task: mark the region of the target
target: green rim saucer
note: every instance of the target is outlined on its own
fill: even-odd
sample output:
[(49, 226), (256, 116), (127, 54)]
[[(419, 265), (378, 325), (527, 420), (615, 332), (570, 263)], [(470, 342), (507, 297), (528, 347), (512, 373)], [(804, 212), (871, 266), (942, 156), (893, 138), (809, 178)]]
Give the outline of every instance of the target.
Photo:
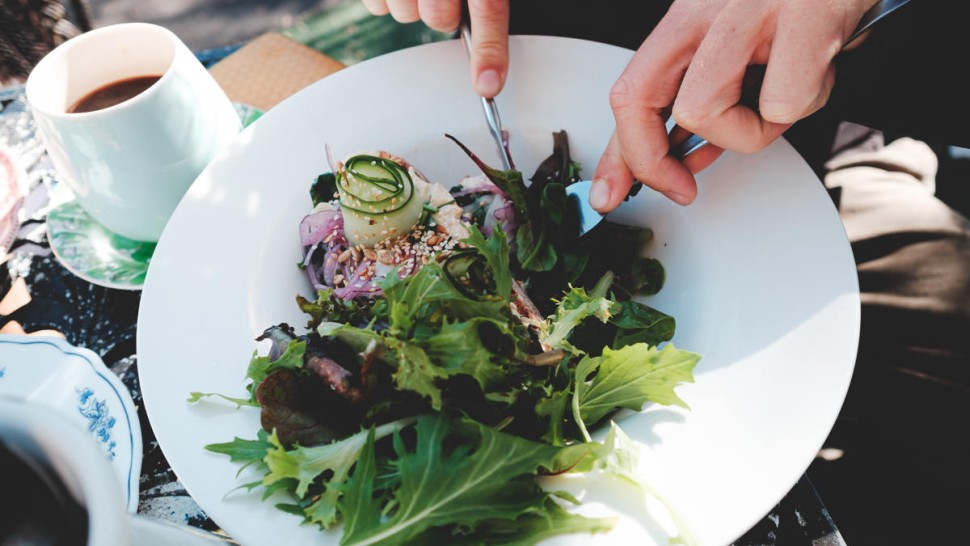
[[(93, 284), (115, 289), (138, 290), (142, 288), (156, 244), (128, 239), (109, 231), (91, 217), (70, 195), (51, 209), (47, 217), (47, 235), (50, 246), (56, 258), (73, 274)], [(257, 108), (238, 102), (232, 102), (244, 128), (259, 118), (264, 113)]]
[(76, 201), (69, 201), (54, 208), (48, 213), (47, 222), (48, 241), (53, 252), (60, 262), (75, 275), (93, 284), (118, 289), (137, 290), (142, 288), (156, 243), (136, 241), (114, 234), (90, 217)]

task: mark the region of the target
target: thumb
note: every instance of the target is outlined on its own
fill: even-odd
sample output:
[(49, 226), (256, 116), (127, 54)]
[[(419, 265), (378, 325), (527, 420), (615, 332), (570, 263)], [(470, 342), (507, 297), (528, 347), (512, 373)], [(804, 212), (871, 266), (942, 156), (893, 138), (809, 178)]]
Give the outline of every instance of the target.
[(624, 161), (615, 132), (611, 137), (595, 169), (589, 197), (589, 203), (591, 207), (602, 213), (606, 213), (617, 207), (628, 193), (634, 182), (634, 177)]

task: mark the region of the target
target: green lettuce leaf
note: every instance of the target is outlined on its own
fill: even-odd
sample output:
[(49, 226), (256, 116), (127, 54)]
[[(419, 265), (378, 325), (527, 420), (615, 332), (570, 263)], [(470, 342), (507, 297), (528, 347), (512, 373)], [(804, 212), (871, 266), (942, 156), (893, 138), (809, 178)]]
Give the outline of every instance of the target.
[(451, 546), (530, 546), (551, 537), (566, 534), (608, 532), (616, 522), (616, 518), (587, 518), (570, 513), (560, 506), (553, 499), (548, 499), (542, 509), (541, 513), (527, 513), (513, 520), (496, 519), (482, 521), (471, 531), (446, 527), (432, 528), (408, 542), (409, 546), (440, 546), (444, 544)]
[(481, 159), (462, 143), (451, 135), (444, 135), (457, 144), (482, 171), (488, 179), (503, 191), (511, 200), (520, 218), (529, 218), (529, 206), (527, 196), (527, 189), (521, 172), (513, 169), (509, 170), (498, 170), (487, 165)]
[(437, 382), (452, 375), (448, 370), (435, 364), (420, 346), (393, 338), (387, 338), (387, 344), (389, 356), (396, 368), (393, 378), (398, 388), (403, 390), (412, 391), (428, 398), (433, 409), (438, 410), (442, 409), (442, 390)]
[(209, 444), (203, 447), (209, 451), (229, 456), (231, 462), (238, 463), (243, 463), (243, 467), (254, 464), (262, 464), (267, 453), (274, 448), (274, 444), (269, 440), (269, 434), (260, 428), (257, 435), (257, 439), (251, 440), (236, 437), (233, 441), (229, 442)]
[[(366, 441), (362, 448), (352, 475), (339, 488), (345, 493), (337, 502), (335, 509), (339, 510), (344, 523), (343, 537), (352, 536), (364, 530), (379, 526), (382, 512), (374, 509), (374, 504), (380, 504), (384, 501), (375, 501), (375, 484), (377, 477), (377, 465), (375, 451), (375, 430), (367, 430)], [(345, 544), (345, 540), (341, 540), (341, 544)]]
[(352, 513), (356, 520), (346, 526), (341, 546), (362, 546), (376, 544), (387, 546), (407, 544), (427, 530), (438, 526), (454, 526), (458, 528), (474, 528), (483, 522), (496, 519), (514, 521), (524, 514), (547, 515), (549, 494), (540, 489), (534, 480), (539, 468), (555, 468), (561, 448), (531, 441), (499, 432), (471, 421), (456, 421), (441, 414), (417, 417), (414, 449), (409, 449), (400, 435), (395, 435), (394, 445), (397, 458), (393, 463), (398, 472), (400, 481), (393, 493), (393, 513), (383, 518), (386, 500), (374, 495), (374, 473), (371, 466), (362, 467), (360, 481), (356, 470), (341, 502), (342, 514), (346, 520)]
[(509, 298), (511, 293), (513, 280), (510, 269), (510, 251), (504, 230), (496, 229), (490, 238), (486, 238), (482, 232), (475, 226), (470, 227), (470, 236), (464, 240), (465, 243), (475, 247), (484, 258), (492, 273), (493, 280), (495, 284), (495, 295), (503, 299)]
[[(660, 349), (641, 343), (614, 350), (605, 348), (601, 357), (584, 357), (577, 366), (575, 387), (573, 395), (574, 418), (583, 426), (596, 423), (617, 409), (622, 408), (638, 411), (648, 402), (678, 406), (688, 408), (687, 404), (676, 395), (673, 388), (684, 382), (693, 382), (693, 370), (701, 355), (677, 349), (671, 343)], [(595, 377), (589, 379), (595, 371)]]
[(656, 346), (665, 341), (669, 341), (675, 333), (676, 324), (673, 317), (646, 305), (631, 300), (622, 302), (619, 311), (609, 321), (617, 330), (613, 339), (612, 348), (617, 349), (637, 343), (645, 343), (652, 346)]
[(290, 341), (284, 353), (275, 360), (270, 360), (270, 356), (259, 356), (255, 350), (247, 370), (247, 376), (251, 381), (249, 387), (252, 401), (255, 401), (255, 394), (258, 387), (265, 377), (275, 370), (284, 369), (297, 369), (302, 368), (306, 349), (306, 341), (294, 339)]
[(507, 377), (507, 372), (501, 364), (502, 358), (502, 345), (514, 349), (515, 341), (507, 322), (481, 318), (461, 322), (444, 322), (437, 334), (420, 343), (429, 358), (438, 365), (446, 369), (449, 376), (460, 374), (468, 375), (475, 379), (485, 393)]
[(583, 288), (573, 287), (559, 302), (555, 315), (549, 318), (540, 332), (540, 341), (554, 349), (563, 349), (575, 355), (580, 355), (584, 353), (567, 340), (574, 330), (588, 318), (594, 317), (604, 323), (610, 320), (613, 315), (621, 309), (621, 305), (606, 297), (590, 297)]
[(296, 480), (293, 494), (299, 498), (305, 497), (313, 483), (326, 473), (330, 473), (325, 490), (318, 500), (307, 511), (307, 518), (327, 529), (337, 521), (337, 503), (340, 497), (340, 486), (347, 478), (370, 434), (380, 438), (401, 430), (407, 424), (403, 420), (379, 426), (372, 432), (367, 430), (361, 431), (340, 441), (324, 445), (309, 447), (298, 446), (288, 451), (274, 433), (270, 435), (268, 440), (272, 445), (263, 459), (269, 471), (262, 480), (264, 486), (269, 487), (281, 480)]
[(191, 391), (187, 400), (188, 403), (196, 403), (200, 402), (204, 399), (211, 398), (218, 398), (234, 404), (238, 407), (248, 406), (259, 407), (258, 403), (250, 399), (239, 398), (212, 392), (207, 392)]
[[(502, 338), (509, 339), (513, 352), (517, 350), (514, 346), (513, 333), (508, 327), (507, 322), (483, 318), (460, 322), (444, 322), (431, 337), (408, 341), (374, 331), (336, 323), (322, 323), (318, 328), (318, 333), (323, 336), (334, 336), (362, 353), (373, 344), (379, 346), (380, 360), (388, 364), (393, 370), (392, 377), (398, 389), (414, 392), (428, 399), (433, 409), (440, 410), (443, 406), (443, 392), (440, 382), (456, 375), (469, 375), (486, 391), (508, 376), (502, 364), (501, 353), (496, 347)], [(481, 332), (489, 333), (488, 347)]]
[(385, 296), (386, 314), (389, 325), (387, 329), (389, 335), (404, 339), (410, 338), (418, 326), (436, 326), (446, 317), (456, 320), (466, 320), (476, 317), (482, 317), (505, 320), (506, 314), (507, 299), (494, 296), (489, 296), (479, 299), (472, 299), (466, 296), (451, 283), (438, 263), (430, 262), (412, 276), (402, 279), (395, 274), (390, 274), (380, 284)]
[(652, 496), (663, 504), (678, 530), (678, 535), (669, 538), (668, 545), (693, 546), (700, 544), (691, 530), (674, 506), (661, 495), (645, 478), (640, 465), (640, 446), (625, 434), (616, 423), (611, 422), (609, 431), (604, 439), (600, 455), (592, 463), (592, 470), (600, 471), (618, 478), (639, 490), (642, 494)]
[(372, 313), (370, 301), (365, 299), (345, 300), (336, 296), (331, 288), (318, 290), (316, 299), (311, 301), (298, 294), (296, 298), (299, 308), (310, 317), (306, 329), (313, 329), (323, 321), (327, 321), (354, 324), (365, 324), (370, 320)]

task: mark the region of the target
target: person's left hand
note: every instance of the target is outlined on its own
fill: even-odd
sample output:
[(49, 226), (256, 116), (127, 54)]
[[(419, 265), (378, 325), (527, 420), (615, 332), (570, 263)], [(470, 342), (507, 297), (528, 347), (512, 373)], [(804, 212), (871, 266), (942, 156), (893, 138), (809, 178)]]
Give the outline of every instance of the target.
[[(473, 88), (482, 97), (493, 98), (500, 92), (504, 85), (508, 70), (508, 32), (510, 11), (509, 0), (468, 0), (468, 12), (472, 34), (470, 48), (470, 69)], [(385, 15), (389, 13), (397, 22), (406, 23), (422, 21), (432, 29), (449, 33), (459, 28), (462, 12), (462, 0), (361, 0), (373, 15)]]

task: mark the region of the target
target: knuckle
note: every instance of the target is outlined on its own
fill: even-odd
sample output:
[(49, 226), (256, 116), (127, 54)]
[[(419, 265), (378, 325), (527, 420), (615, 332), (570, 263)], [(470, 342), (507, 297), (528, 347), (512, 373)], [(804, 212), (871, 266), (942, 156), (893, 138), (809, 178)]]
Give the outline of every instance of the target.
[(628, 75), (624, 73), (615, 81), (610, 90), (608, 98), (611, 108), (615, 111), (620, 111), (625, 110), (634, 105), (636, 100), (633, 83)]
[(735, 139), (735, 144), (733, 148), (740, 153), (749, 154), (759, 152), (768, 146), (774, 139), (772, 134), (765, 129), (763, 125), (758, 125), (748, 138), (741, 138)]
[(601, 159), (601, 164), (609, 166), (616, 166), (625, 164), (621, 153), (618, 148), (610, 146), (603, 152)]
[(774, 123), (792, 123), (798, 120), (810, 107), (812, 101), (808, 100), (802, 105), (797, 105), (787, 100), (769, 100), (764, 100), (759, 104), (761, 117), (766, 121)]
[(649, 187), (659, 190), (664, 190), (664, 184), (662, 178), (658, 176), (659, 167), (658, 163), (650, 158), (648, 154), (641, 154), (637, 157), (631, 158), (618, 158), (619, 162), (623, 160), (633, 179), (639, 180)]
[(508, 26), (508, 0), (478, 0), (469, 3), (469, 9), (471, 16), (471, 23), (473, 33), (480, 29), (484, 29), (489, 34), (501, 31), (504, 32)]
[(505, 44), (497, 40), (486, 40), (475, 45), (475, 53), (481, 64), (490, 65), (500, 64), (500, 62), (504, 60), (507, 55)]
[(470, 0), (469, 6), (471, 11), (484, 17), (488, 17), (492, 14), (500, 13), (507, 9), (508, 0)]

